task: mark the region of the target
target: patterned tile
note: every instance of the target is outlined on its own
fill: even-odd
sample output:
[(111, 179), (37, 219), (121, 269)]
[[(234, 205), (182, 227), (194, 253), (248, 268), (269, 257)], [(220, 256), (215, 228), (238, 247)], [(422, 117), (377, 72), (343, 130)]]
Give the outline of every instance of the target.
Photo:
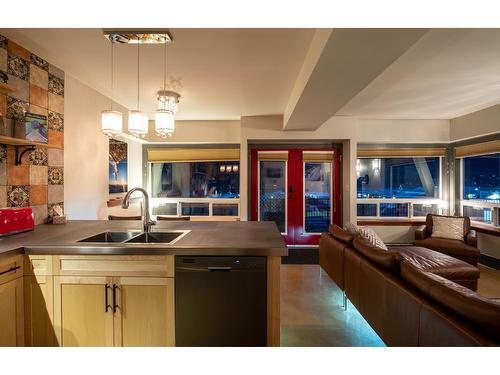
[(0, 208), (8, 207), (7, 206), (7, 187), (5, 186), (0, 186)]
[(49, 68), (49, 66), (48, 62), (36, 55), (32, 53), (30, 55), (30, 62), (34, 65), (48, 72)]
[(6, 145), (0, 144), (0, 162), (5, 162), (7, 158), (7, 150)]
[(7, 111), (7, 96), (3, 94), (0, 94), (0, 115), (4, 117)]
[(7, 186), (7, 207), (27, 207), (29, 204), (29, 193), (30, 187), (26, 185), (22, 185), (18, 186)]
[(48, 214), (48, 208), (47, 204), (42, 204), (44, 205), (39, 205), (31, 206), (35, 220), (35, 225), (37, 225), (42, 224), (47, 222)]
[(55, 112), (49, 111), (48, 116), (48, 125), (49, 129), (57, 131), (63, 131), (64, 127), (64, 116), (61, 114)]
[(35, 85), (31, 84), (30, 87), (30, 103), (43, 108), (48, 108), (48, 94), (47, 90), (45, 90)]
[(47, 185), (48, 183), (48, 167), (46, 166), (30, 165), (29, 168), (29, 181), (30, 185)]
[(64, 186), (62, 185), (49, 185), (48, 188), (48, 203), (54, 203), (63, 202), (64, 200)]
[(25, 113), (28, 109), (28, 103), (17, 99), (12, 98), (8, 96), (7, 97), (7, 108), (6, 117), (11, 119), (18, 120), (24, 120), (24, 117)]
[(48, 170), (48, 184), (51, 185), (62, 185), (64, 181), (63, 171), (63, 167), (49, 167)]
[(49, 73), (48, 87), (48, 91), (55, 94), (60, 96), (64, 96), (64, 80), (56, 76)]
[(64, 72), (64, 71), (55, 66), (51, 64), (49, 64), (49, 73), (55, 76), (64, 80), (65, 77)]
[(0, 35), (0, 48), (2, 49), (6, 49), (7, 47), (7, 38), (2, 35)]
[(45, 108), (40, 107), (32, 104), (30, 104), (29, 108), (29, 112), (32, 113), (42, 115), (48, 117), (48, 110)]
[(7, 185), (7, 165), (5, 161), (5, 160), (2, 162), (0, 162), (0, 186), (5, 185)]
[(7, 164), (7, 185), (30, 185), (29, 172), (29, 165), (20, 165), (16, 166), (15, 164)]
[(57, 131), (49, 129), (48, 132), (48, 144), (55, 147), (60, 148), (64, 148), (64, 133), (60, 131)]
[(51, 148), (49, 149), (48, 150), (48, 165), (54, 167), (63, 167), (64, 165), (64, 151), (60, 149), (55, 149)]
[(48, 202), (48, 189), (47, 185), (32, 185), (31, 187), (30, 185), (29, 198), (29, 204), (30, 206), (47, 204)]
[(6, 50), (0, 48), (0, 70), (5, 72), (7, 71), (7, 67), (8, 55)]
[(9, 86), (12, 86), (16, 91), (8, 94), (10, 97), (26, 102), (30, 101), (29, 100), (29, 83), (26, 81), (10, 74), (8, 74), (9, 79), (8, 82)]
[(36, 165), (47, 166), (48, 164), (48, 155), (47, 148), (44, 148), (38, 147), (31, 151), (29, 156), (30, 164), (32, 165)]
[(7, 43), (7, 49), (9, 53), (17, 56), (21, 58), (27, 62), (30, 60), (30, 52), (24, 48), (10, 40), (8, 40)]
[(37, 86), (43, 89), (48, 90), (48, 72), (37, 66), (31, 63), (30, 68), (30, 84), (36, 85)]
[(26, 60), (23, 59), (18, 56), (8, 53), (8, 60), (7, 73), (11, 74), (24, 80), (28, 80), (29, 76), (29, 66)]
[(48, 109), (54, 112), (61, 113), (59, 114), (64, 114), (64, 97), (54, 94), (49, 92), (48, 95), (49, 104), (48, 105)]
[(52, 218), (54, 215), (55, 214), (54, 209), (55, 206), (60, 206), (64, 213), (64, 204), (61, 200), (61, 202), (50, 204), (48, 204), (48, 214), (49, 218)]

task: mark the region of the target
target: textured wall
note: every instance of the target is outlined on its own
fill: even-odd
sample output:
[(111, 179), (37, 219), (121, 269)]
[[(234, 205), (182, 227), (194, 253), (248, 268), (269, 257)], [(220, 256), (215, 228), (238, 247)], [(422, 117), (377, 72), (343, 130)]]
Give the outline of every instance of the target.
[(15, 166), (15, 153), (14, 146), (0, 145), (0, 207), (32, 207), (37, 225), (47, 221), (53, 213), (52, 209), (55, 204), (64, 205), (64, 170), (63, 166), (64, 158), (64, 72), (10, 40), (0, 35), (0, 70), (7, 74), (9, 78), (8, 84), (17, 90), (11, 94), (0, 93), (0, 112), (3, 117), (3, 125), (0, 129), (0, 135), (14, 136), (24, 125), (23, 121), (25, 112), (31, 112), (47, 116), (49, 128), (48, 135), (48, 143), (55, 148), (40, 147), (23, 155), (22, 165)]

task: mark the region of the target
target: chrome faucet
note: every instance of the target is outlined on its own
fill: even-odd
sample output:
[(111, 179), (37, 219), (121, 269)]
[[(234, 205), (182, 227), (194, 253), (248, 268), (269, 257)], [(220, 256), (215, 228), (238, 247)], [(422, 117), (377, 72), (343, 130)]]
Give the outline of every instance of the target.
[(130, 197), (133, 192), (138, 191), (142, 192), (144, 199), (145, 204), (144, 205), (144, 219), (143, 224), (144, 232), (151, 232), (151, 226), (156, 225), (156, 221), (152, 220), (150, 216), (149, 207), (149, 198), (148, 194), (144, 188), (136, 187), (129, 190), (125, 196), (122, 203), (122, 208), (128, 210)]

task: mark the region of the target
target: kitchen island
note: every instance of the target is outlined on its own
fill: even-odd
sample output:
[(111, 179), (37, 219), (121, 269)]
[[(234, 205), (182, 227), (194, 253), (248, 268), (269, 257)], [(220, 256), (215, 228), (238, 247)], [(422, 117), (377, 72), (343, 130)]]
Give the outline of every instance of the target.
[[(267, 346), (280, 346), (279, 302), (280, 294), (279, 277), (281, 257), (287, 255), (287, 248), (274, 222), (161, 222), (153, 227), (152, 233), (165, 232), (178, 232), (183, 234), (171, 243), (101, 242), (100, 237), (89, 242), (80, 241), (105, 232), (135, 232), (127, 239), (132, 239), (143, 230), (140, 221), (70, 221), (63, 225), (39, 225), (35, 230), (0, 239), (0, 332), (0, 344), (24, 346), (75, 346), (82, 345), (105, 346), (151, 346), (175, 345), (175, 256), (266, 257)], [(15, 324), (8, 323), (15, 316)]]

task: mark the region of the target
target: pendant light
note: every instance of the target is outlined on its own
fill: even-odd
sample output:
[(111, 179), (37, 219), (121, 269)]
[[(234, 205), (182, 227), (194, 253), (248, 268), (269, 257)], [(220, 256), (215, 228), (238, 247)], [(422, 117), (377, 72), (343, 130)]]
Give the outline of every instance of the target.
[(139, 107), (140, 91), (140, 64), (139, 66), (140, 60), (140, 47), (141, 41), (139, 40), (137, 44), (138, 48), (137, 49), (137, 109), (129, 111), (128, 122), (128, 129), (131, 134), (137, 137), (142, 138), (148, 133), (148, 115), (144, 112), (140, 111)]
[(122, 133), (122, 113), (118, 111), (113, 111), (113, 100), (114, 78), (114, 60), (113, 41), (111, 44), (111, 103), (110, 110), (106, 110), (102, 111), (101, 116), (101, 129), (104, 135), (111, 137), (115, 137)]
[(165, 34), (164, 53), (164, 81), (163, 90), (158, 91), (157, 96), (159, 104), (159, 109), (155, 113), (155, 125), (156, 135), (163, 138), (171, 136), (175, 130), (175, 124), (174, 115), (177, 110), (177, 105), (179, 101), (180, 95), (173, 91), (166, 90), (167, 73), (166, 75), (167, 67), (167, 39)]

